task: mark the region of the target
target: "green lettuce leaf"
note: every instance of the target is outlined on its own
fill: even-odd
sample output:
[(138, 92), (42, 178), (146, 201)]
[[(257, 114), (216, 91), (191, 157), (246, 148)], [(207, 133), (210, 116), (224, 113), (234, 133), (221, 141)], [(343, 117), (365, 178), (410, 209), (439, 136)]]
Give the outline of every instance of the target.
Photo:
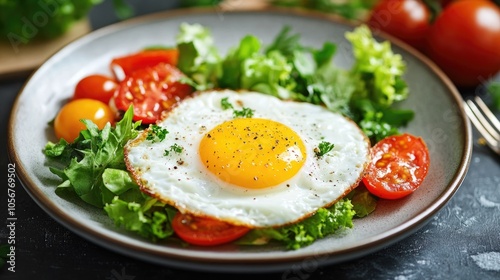
[(254, 36), (248, 35), (241, 40), (239, 46), (229, 51), (228, 55), (227, 55), (222, 63), (222, 69), (223, 74), (219, 81), (219, 85), (223, 88), (227, 88), (236, 89), (241, 88), (241, 80), (243, 69), (242, 65), (245, 60), (250, 58), (255, 55), (259, 52), (261, 48), (261, 44), (259, 39)]
[(283, 84), (290, 80), (290, 75), (292, 70), (292, 66), (287, 61), (285, 57), (279, 52), (274, 51), (267, 54), (256, 54), (247, 59), (243, 62), (241, 78), (241, 88), (246, 89), (253, 90), (285, 99), (290, 99), (290, 94)]
[(385, 107), (391, 106), (394, 102), (404, 100), (408, 94), (408, 89), (402, 77), (406, 69), (406, 66), (401, 55), (392, 53), (390, 41), (378, 42), (372, 37), (371, 32), (367, 26), (363, 25), (358, 27), (352, 32), (346, 33), (346, 37), (353, 47), (353, 53), (356, 60), (352, 70), (352, 74), (357, 76), (364, 81), (363, 86), (357, 89), (353, 98), (366, 98), (378, 105)]
[(108, 215), (114, 222), (117, 227), (122, 227), (129, 231), (135, 232), (144, 237), (154, 241), (166, 238), (174, 234), (171, 226), (171, 222), (177, 211), (173, 208), (162, 203), (153, 198), (145, 196), (139, 202), (122, 200), (119, 196), (115, 196), (112, 201), (104, 206), (104, 209)]
[(377, 204), (378, 198), (371, 194), (362, 183), (361, 185), (356, 188), (349, 193), (346, 198), (350, 199), (353, 206), (353, 210), (356, 212), (355, 217), (360, 218), (364, 217), (375, 211)]
[(178, 68), (192, 80), (192, 85), (195, 85), (198, 90), (213, 88), (218, 86), (218, 80), (222, 74), (221, 63), (221, 58), (216, 47), (214, 45), (214, 41), (209, 29), (199, 24), (190, 24), (184, 23), (180, 25), (180, 30), (176, 39), (177, 47), (179, 51)]
[(267, 244), (270, 240), (275, 240), (285, 244), (288, 249), (297, 249), (309, 245), (318, 239), (335, 233), (347, 228), (352, 228), (353, 224), (352, 220), (355, 214), (352, 203), (347, 199), (342, 199), (329, 208), (321, 208), (312, 216), (298, 223), (291, 225), (278, 228), (254, 229), (236, 243), (241, 244), (250, 244), (254, 245)]

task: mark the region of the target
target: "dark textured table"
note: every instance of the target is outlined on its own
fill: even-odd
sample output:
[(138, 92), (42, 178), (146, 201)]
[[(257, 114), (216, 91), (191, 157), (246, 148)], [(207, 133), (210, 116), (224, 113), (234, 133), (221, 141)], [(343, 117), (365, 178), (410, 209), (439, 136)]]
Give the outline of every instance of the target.
[[(59, 224), (42, 211), (18, 183), (16, 190), (16, 260), (14, 273), (7, 270), (9, 266), (5, 265), (0, 271), (0, 279), (110, 279), (114, 280), (151, 279), (254, 279), (255, 277), (269, 279), (398, 279), (500, 279), (500, 157), (495, 155), (486, 148), (475, 144), (470, 169), (461, 187), (445, 207), (425, 226), (409, 237), (389, 247), (367, 256), (341, 264), (321, 267), (317, 268), (297, 265), (284, 272), (260, 275), (217, 274), (183, 270), (147, 263), (112, 252), (83, 239)], [(0, 194), (0, 218), (6, 222), (0, 229), (0, 244), (6, 244), (9, 232), (7, 217), (7, 188), (9, 160), (6, 147), (6, 138), (9, 115), (14, 100), (26, 79), (25, 77), (0, 81), (0, 168), (1, 187)], [(109, 0), (92, 11), (91, 16), (92, 25), (95, 29), (117, 21)], [(177, 1), (150, 1), (126, 1), (135, 7), (136, 16), (178, 6)], [(470, 94), (463, 90), (461, 94)], [(475, 131), (474, 139), (478, 139)]]

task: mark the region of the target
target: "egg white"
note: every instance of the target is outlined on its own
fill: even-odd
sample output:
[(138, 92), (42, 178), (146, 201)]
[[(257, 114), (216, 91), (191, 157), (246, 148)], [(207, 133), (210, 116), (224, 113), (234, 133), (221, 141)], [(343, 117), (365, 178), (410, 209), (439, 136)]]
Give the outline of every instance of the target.
[[(211, 217), (239, 225), (254, 227), (272, 227), (293, 223), (310, 215), (322, 207), (331, 205), (358, 185), (369, 159), (370, 142), (353, 121), (319, 106), (306, 103), (283, 101), (274, 97), (254, 92), (238, 92), (226, 90), (199, 93), (180, 102), (158, 125), (165, 128), (169, 131), (165, 140), (158, 142), (146, 140), (147, 130), (125, 146), (125, 157), (128, 168), (144, 192), (176, 207), (182, 212)], [(293, 129), (301, 138), (305, 145), (307, 157), (303, 166), (295, 176), (280, 185), (263, 189), (247, 189), (226, 183), (207, 170), (200, 160), (198, 149), (204, 135), (218, 125), (234, 118), (232, 110), (222, 110), (221, 99), (226, 97), (231, 104), (255, 110), (253, 117), (277, 121)], [(321, 157), (315, 156), (315, 150), (323, 140), (334, 144), (333, 150)], [(165, 156), (163, 152), (175, 144), (181, 146), (183, 151)]]

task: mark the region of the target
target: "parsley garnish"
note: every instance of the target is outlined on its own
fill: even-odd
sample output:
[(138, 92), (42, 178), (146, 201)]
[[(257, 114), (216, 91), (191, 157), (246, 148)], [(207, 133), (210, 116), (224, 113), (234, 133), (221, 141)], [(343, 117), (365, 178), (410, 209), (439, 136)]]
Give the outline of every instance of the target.
[(254, 110), (253, 110), (249, 108), (243, 107), (242, 110), (235, 110), (232, 104), (228, 101), (228, 97), (226, 97), (221, 99), (221, 106), (223, 110), (232, 109), (233, 109), (233, 117), (236, 118), (241, 117), (246, 118), (250, 118), (253, 116)]
[(226, 97), (221, 99), (221, 106), (223, 110), (232, 109), (233, 109), (233, 105), (228, 101), (228, 97)]
[(322, 141), (318, 146), (318, 147), (314, 149), (314, 151), (317, 157), (320, 157), (326, 154), (332, 150), (334, 148), (334, 144), (324, 141)]
[(178, 145), (176, 142), (175, 144), (174, 144), (170, 146), (170, 150), (165, 150), (164, 152), (164, 156), (169, 156), (170, 154), (170, 152), (174, 152), (178, 154), (182, 153), (183, 149), (183, 147)]
[(147, 135), (146, 139), (154, 143), (155, 142), (159, 142), (163, 141), (166, 137), (167, 134), (169, 133), (167, 129), (161, 127), (155, 124), (151, 125)]
[(234, 110), (233, 112), (233, 116), (236, 118), (240, 117), (247, 118), (251, 118), (253, 115), (254, 110), (253, 110), (249, 108), (243, 107), (242, 110)]

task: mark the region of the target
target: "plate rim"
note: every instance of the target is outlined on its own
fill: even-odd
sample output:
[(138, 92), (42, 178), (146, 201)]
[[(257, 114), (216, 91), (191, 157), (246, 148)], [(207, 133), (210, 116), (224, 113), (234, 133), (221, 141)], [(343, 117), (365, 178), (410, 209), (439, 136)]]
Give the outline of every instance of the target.
[[(472, 153), (472, 131), (470, 123), (465, 114), (462, 97), (455, 86), (445, 74), (427, 57), (403, 42), (387, 34), (380, 32), (376, 35), (394, 44), (415, 57), (429, 68), (444, 85), (456, 104), (463, 125), (461, 129), (465, 132), (462, 139), (464, 147), (458, 168), (442, 193), (425, 210), (398, 226), (356, 246), (330, 252), (302, 254), (290, 254), (279, 258), (262, 256), (257, 253), (249, 253), (254, 257), (235, 258), (229, 255), (224, 258), (213, 259), (214, 255), (196, 256), (188, 254), (174, 254), (169, 252), (161, 251), (152, 244), (146, 248), (137, 244), (131, 244), (104, 234), (89, 227), (74, 217), (65, 213), (58, 208), (56, 203), (47, 198), (39, 187), (33, 182), (16, 151), (14, 137), (15, 117), (20, 106), (20, 99), (30, 81), (47, 66), (47, 62), (64, 54), (93, 39), (128, 27), (155, 21), (173, 19), (171, 18), (201, 14), (216, 14), (213, 8), (184, 8), (164, 11), (138, 17), (106, 26), (81, 37), (61, 48), (50, 57), (27, 78), (16, 99), (11, 111), (7, 129), (7, 148), (10, 161), (16, 164), (16, 171), (18, 179), (31, 198), (47, 213), (58, 222), (78, 235), (95, 244), (125, 255), (160, 264), (164, 264), (192, 269), (195, 262), (195, 268), (206, 271), (227, 271), (268, 272), (287, 267), (291, 264), (313, 257), (322, 259), (322, 263), (327, 264), (340, 262), (360, 257), (394, 243), (408, 236), (427, 223), (453, 196), (464, 180), (470, 165)], [(327, 21), (334, 24), (348, 25), (352, 27), (359, 23), (350, 21), (334, 16), (318, 12), (283, 8), (267, 7), (240, 11), (224, 11), (224, 13), (239, 14), (263, 13), (289, 15)]]

